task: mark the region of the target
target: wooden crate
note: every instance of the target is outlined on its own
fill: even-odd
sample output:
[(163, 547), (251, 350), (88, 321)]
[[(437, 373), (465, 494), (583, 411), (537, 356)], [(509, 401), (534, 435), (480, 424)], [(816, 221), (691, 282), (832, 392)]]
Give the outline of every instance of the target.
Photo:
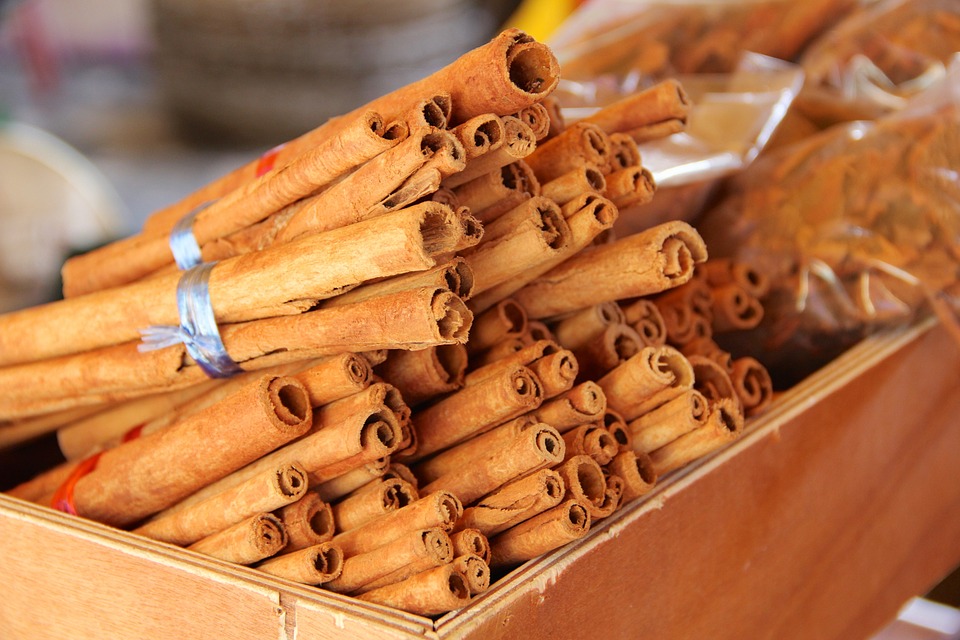
[(271, 577), (0, 495), (0, 552), (7, 581), (0, 604), (0, 638), (226, 638), (247, 640), (393, 638), (774, 638), (864, 639), (888, 622), (909, 597), (923, 593), (960, 562), (960, 351), (940, 326), (926, 325), (870, 339), (779, 398), (773, 409), (750, 425), (744, 437), (719, 454), (666, 477), (654, 493), (601, 524), (583, 540), (515, 570), (464, 609), (433, 620), (370, 605)]

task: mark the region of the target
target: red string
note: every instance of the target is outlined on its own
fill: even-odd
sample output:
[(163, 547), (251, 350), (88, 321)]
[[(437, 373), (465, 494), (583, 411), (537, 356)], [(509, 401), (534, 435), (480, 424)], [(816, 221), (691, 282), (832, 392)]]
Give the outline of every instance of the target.
[(134, 440), (140, 437), (144, 428), (147, 423), (142, 423), (132, 428), (123, 435), (120, 442), (125, 443)]
[(256, 169), (256, 177), (260, 177), (272, 170), (276, 161), (279, 151), (283, 148), (284, 144), (280, 144), (262, 155), (259, 160)]
[(81, 461), (55, 492), (51, 501), (52, 507), (56, 509), (72, 515), (77, 515), (77, 511), (74, 504), (74, 490), (78, 481), (95, 469), (103, 452), (101, 451)]

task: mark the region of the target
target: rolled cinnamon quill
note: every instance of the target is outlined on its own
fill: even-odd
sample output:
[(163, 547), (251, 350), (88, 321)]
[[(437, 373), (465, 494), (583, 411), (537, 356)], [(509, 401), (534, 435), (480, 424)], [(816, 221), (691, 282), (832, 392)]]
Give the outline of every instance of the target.
[(619, 323), (607, 327), (598, 335), (574, 351), (581, 369), (580, 378), (599, 378), (638, 353), (643, 347), (643, 340), (629, 325)]
[(520, 110), (514, 115), (529, 126), (534, 133), (537, 140), (539, 141), (547, 137), (549, 133), (551, 124), (551, 119), (550, 111), (543, 104), (538, 102), (530, 105)]
[[(559, 346), (553, 340), (541, 340), (527, 344), (517, 339), (505, 339), (498, 344), (475, 356), (471, 356), (470, 369), (465, 378), (466, 385), (472, 385), (492, 375), (498, 375), (504, 370), (518, 365), (528, 366), (545, 356), (561, 352)], [(499, 349), (500, 345), (509, 345), (507, 349)]]
[(473, 158), (498, 148), (503, 144), (505, 135), (503, 122), (500, 117), (491, 113), (476, 116), (455, 127), (452, 132), (461, 143), (465, 151), (465, 156), (468, 161)]
[(449, 535), (441, 528), (432, 528), (406, 533), (393, 541), (368, 552), (347, 556), (344, 560), (342, 573), (335, 579), (324, 584), (324, 588), (339, 593), (359, 593), (398, 582), (428, 569), (450, 563), (454, 557), (453, 545)]
[(346, 531), (363, 525), (375, 518), (408, 505), (418, 499), (417, 490), (404, 481), (395, 479), (377, 481), (369, 490), (363, 491), (345, 498), (332, 505), (333, 514), (339, 531)]
[(568, 500), (491, 538), (491, 567), (503, 567), (518, 564), (546, 553), (585, 536), (590, 527), (591, 518), (587, 508), (576, 500)]
[(307, 491), (306, 472), (297, 464), (284, 464), (260, 474), (230, 489), (168, 516), (154, 518), (132, 531), (153, 539), (183, 546), (191, 544), (255, 515), (279, 509), (300, 499)]
[(466, 467), (445, 474), (426, 484), (421, 490), (425, 495), (437, 491), (447, 491), (457, 496), (463, 504), (468, 504), (512, 480), (541, 468), (553, 466), (563, 461), (565, 449), (561, 435), (550, 427), (523, 430), (514, 441), (502, 449), (487, 451), (483, 457), (475, 460)]
[(438, 491), (421, 498), (409, 505), (383, 515), (359, 527), (337, 534), (333, 539), (336, 544), (341, 547), (347, 557), (366, 552), (393, 541), (410, 531), (438, 527), (449, 533), (463, 512), (463, 506), (457, 497), (447, 491)]
[(450, 563), (414, 575), (399, 582), (368, 591), (357, 596), (361, 600), (384, 605), (393, 608), (424, 616), (436, 615), (459, 609), (469, 603), (471, 595), (469, 585), (466, 578), (457, 567)]
[(384, 363), (377, 367), (378, 375), (401, 391), (402, 398), (412, 407), (436, 397), (456, 390), (463, 386), (465, 372), (467, 365), (467, 349), (462, 343), (449, 344), (433, 346), (418, 350), (392, 350)]
[(458, 391), (417, 412), (413, 418), (419, 441), (418, 449), (415, 459), (421, 458), (446, 448), (533, 409), (542, 403), (542, 393), (539, 382), (530, 370), (522, 366), (516, 366), (496, 376), (491, 376), (474, 385), (469, 385)]
[(535, 133), (525, 122), (513, 116), (507, 116), (502, 119), (504, 130), (503, 143), (498, 147), (471, 159), (468, 163), (466, 168), (460, 172), (446, 177), (442, 185), (455, 190), (459, 187), (484, 176), (494, 174), (501, 169), (525, 159), (536, 149), (537, 142)]
[(607, 406), (606, 396), (602, 388), (595, 382), (588, 380), (575, 386), (569, 390), (546, 402), (530, 413), (536, 419), (557, 429), (560, 433), (564, 433), (577, 426), (601, 419)]
[(392, 277), (372, 283), (368, 283), (347, 291), (325, 301), (324, 306), (340, 306), (402, 291), (430, 286), (447, 289), (466, 301), (472, 295), (474, 277), (472, 271), (462, 258), (458, 257), (425, 271), (417, 271)]
[(667, 336), (664, 321), (657, 306), (652, 300), (642, 298), (626, 304), (622, 306), (625, 322), (632, 327), (643, 339), (645, 346), (660, 346), (666, 343)]
[(575, 382), (579, 372), (579, 366), (575, 355), (570, 351), (563, 349), (553, 353), (544, 355), (528, 365), (540, 381), (544, 400), (552, 398), (571, 389)]
[(204, 538), (190, 545), (188, 549), (226, 561), (243, 565), (249, 565), (276, 554), (286, 544), (286, 537), (281, 522), (272, 514), (259, 514)]
[(730, 375), (726, 369), (711, 358), (698, 355), (693, 355), (686, 357), (694, 372), (694, 388), (702, 393), (707, 399), (711, 403), (724, 399), (728, 399), (736, 405), (740, 406), (740, 400), (734, 388)]
[(341, 573), (343, 565), (343, 553), (333, 542), (325, 542), (319, 544), (271, 558), (258, 564), (256, 568), (268, 574), (305, 584), (314, 585), (322, 584), (334, 579)]
[[(219, 195), (196, 215), (191, 228), (199, 246), (262, 220), (275, 211), (315, 191), (401, 141), (406, 135), (405, 128), (385, 127), (379, 115), (371, 111), (364, 111), (347, 122), (339, 133), (318, 146), (305, 150), (281, 171), (269, 172), (235, 189)], [(72, 297), (132, 282), (174, 262), (167, 236), (141, 234), (67, 260), (62, 270), (65, 296)], [(200, 203), (183, 207), (178, 219)]]
[(601, 302), (634, 298), (662, 291), (682, 284), (692, 278), (694, 265), (706, 259), (706, 247), (701, 237), (691, 226), (681, 221), (673, 221), (576, 255), (516, 292), (514, 297), (527, 311), (529, 318), (545, 318), (584, 308)]
[(686, 389), (670, 400), (633, 420), (629, 424), (633, 439), (634, 450), (648, 453), (705, 424), (709, 413), (709, 402), (700, 392), (693, 389)]
[(306, 388), (311, 406), (316, 407), (341, 399), (363, 390), (369, 386), (372, 376), (372, 369), (367, 361), (354, 353), (342, 353), (322, 360), (298, 373), (292, 374)]
[(367, 463), (363, 464), (337, 477), (317, 485), (313, 489), (323, 500), (332, 501), (343, 497), (368, 485), (372, 485), (377, 480), (383, 478), (390, 465), (389, 456)]
[(763, 317), (763, 307), (760, 301), (741, 287), (731, 283), (710, 288), (713, 301), (711, 320), (712, 330), (717, 333), (752, 329), (760, 323)]
[(582, 120), (596, 125), (609, 134), (621, 132), (628, 132), (667, 122), (677, 122), (684, 125), (688, 117), (691, 104), (681, 84), (677, 80), (669, 79), (660, 82), (645, 90), (635, 93), (603, 107)]
[(461, 205), (470, 207), (473, 214), (483, 223), (491, 222), (521, 204), (526, 200), (540, 194), (540, 186), (529, 166), (521, 160), (516, 160), (510, 163), (479, 176), (455, 188), (456, 197)]
[(577, 455), (586, 455), (592, 458), (600, 465), (607, 465), (619, 451), (620, 447), (612, 433), (599, 423), (591, 423), (576, 427), (566, 432), (562, 436), (566, 448), (565, 459)]
[(606, 187), (602, 194), (611, 200), (619, 209), (623, 210), (645, 204), (651, 201), (656, 190), (656, 184), (652, 173), (643, 167), (631, 166), (614, 171), (607, 175), (605, 181)]
[(116, 526), (125, 526), (171, 506), (191, 494), (302, 434), (309, 429), (312, 419), (306, 392), (298, 382), (288, 378), (265, 376), (252, 382), (232, 396), (165, 429), (128, 442), (100, 454), (95, 467), (73, 485), (72, 507), (78, 515)]
[(575, 312), (562, 318), (551, 324), (552, 331), (559, 344), (568, 349), (574, 350), (583, 346), (601, 334), (607, 327), (625, 322), (625, 317), (623, 312), (615, 302), (610, 301), (597, 304)]
[(746, 417), (757, 415), (767, 408), (773, 399), (773, 392), (772, 381), (766, 368), (756, 359), (748, 357), (742, 357), (733, 360), (730, 376), (736, 394), (740, 400)]
[(600, 195), (606, 188), (606, 182), (603, 174), (597, 166), (589, 164), (576, 167), (541, 185), (541, 195), (548, 197), (562, 206), (585, 192), (592, 192)]
[(597, 383), (603, 391), (609, 406), (621, 414), (626, 420), (630, 420), (661, 404), (674, 395), (679, 389), (692, 388), (694, 381), (694, 373), (689, 361), (681, 352), (669, 346), (661, 347), (646, 347), (630, 359), (622, 363), (598, 380)]
[(567, 497), (576, 500), (586, 508), (592, 517), (603, 516), (607, 515), (609, 501), (607, 493), (607, 482), (602, 468), (592, 457), (585, 455), (576, 455), (566, 460), (560, 465), (555, 468), (564, 480)]
[(743, 415), (737, 403), (729, 399), (722, 399), (712, 404), (709, 417), (705, 425), (686, 434), (650, 453), (652, 464), (658, 476), (679, 468), (714, 451), (738, 438), (743, 428)]
[(511, 299), (505, 299), (490, 309), (476, 316), (471, 327), (470, 338), (467, 344), (468, 352), (473, 353), (484, 350), (504, 339), (518, 337), (525, 332), (527, 319), (524, 309)]
[(578, 122), (569, 126), (559, 135), (544, 142), (524, 160), (530, 165), (541, 184), (551, 181), (571, 171), (586, 165), (601, 167), (605, 166), (610, 152), (609, 139), (603, 130), (589, 123)]
[(651, 491), (655, 485), (658, 476), (649, 457), (645, 452), (627, 451), (621, 451), (608, 465), (609, 470), (623, 480), (622, 502), (626, 503)]
[(308, 491), (304, 496), (295, 502), (276, 511), (275, 515), (282, 521), (284, 530), (287, 535), (287, 545), (278, 553), (287, 553), (323, 543), (332, 539), (335, 533), (335, 526), (332, 510), (329, 503), (325, 502), (316, 491)]
[[(238, 322), (302, 310), (346, 287), (365, 280), (434, 267), (433, 255), (454, 248), (462, 233), (459, 219), (451, 210), (416, 209), (389, 214), (389, 218), (313, 235), (217, 263), (210, 275), (208, 287), (218, 323)], [(0, 318), (2, 331), (0, 365), (29, 362), (139, 339), (139, 330), (155, 325), (179, 325), (176, 290), (180, 275), (173, 273), (120, 287), (10, 313)]]
[(487, 538), (483, 533), (476, 529), (470, 528), (461, 528), (450, 536), (454, 551), (455, 557), (459, 557), (471, 555), (478, 556), (487, 564), (490, 558), (490, 551), (489, 542)]
[(470, 553), (456, 556), (451, 564), (463, 575), (467, 583), (471, 595), (475, 595), (483, 592), (489, 587), (491, 578), (490, 573), (490, 568), (487, 561), (479, 555)]
[(561, 503), (565, 493), (565, 486), (562, 478), (557, 471), (550, 469), (543, 469), (508, 483), (466, 508), (457, 526), (464, 529), (476, 529), (488, 538)]

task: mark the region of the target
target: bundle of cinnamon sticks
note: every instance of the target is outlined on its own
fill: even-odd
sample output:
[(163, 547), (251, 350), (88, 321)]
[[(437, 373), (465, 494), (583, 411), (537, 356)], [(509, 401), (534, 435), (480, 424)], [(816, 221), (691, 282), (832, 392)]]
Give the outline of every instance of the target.
[[(504, 570), (584, 536), (595, 523), (651, 490), (658, 477), (732, 440), (767, 398), (746, 401), (739, 389), (757, 390), (756, 375), (718, 364), (712, 350), (687, 351), (690, 342), (670, 337), (674, 315), (711, 314), (699, 338), (749, 322), (757, 310), (734, 287), (757, 284), (755, 275), (710, 267), (702, 237), (685, 222), (669, 222), (617, 239), (609, 232), (621, 209), (639, 208), (654, 196), (655, 185), (642, 163), (635, 139), (669, 135), (663, 113), (682, 113), (686, 98), (672, 80), (582, 122), (564, 123), (550, 97), (559, 69), (548, 48), (510, 29), (436, 74), (325, 124), (150, 217), (140, 234), (72, 260), (64, 266), (65, 301), (0, 318), (1, 432), (40, 433), (55, 429), (67, 461), (10, 490), (13, 495), (287, 579), (428, 616), (461, 608)], [(136, 335), (145, 326), (178, 324), (181, 255), (170, 246), (182, 240), (185, 215), (202, 264), (213, 264), (206, 285), (224, 350), (242, 371), (216, 378), (181, 343), (141, 352)], [(649, 430), (672, 430), (654, 448)], [(704, 287), (711, 299), (704, 308), (697, 292)]]

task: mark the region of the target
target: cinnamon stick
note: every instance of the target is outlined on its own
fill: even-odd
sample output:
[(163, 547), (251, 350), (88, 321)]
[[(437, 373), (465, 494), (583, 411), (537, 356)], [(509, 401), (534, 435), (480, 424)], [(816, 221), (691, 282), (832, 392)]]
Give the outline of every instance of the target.
[(384, 605), (393, 608), (424, 616), (435, 615), (463, 608), (470, 600), (471, 594), (466, 578), (457, 567), (450, 563), (414, 575), (399, 582), (368, 591), (357, 596), (361, 600)]
[(622, 305), (625, 322), (632, 327), (642, 338), (645, 346), (660, 346), (666, 343), (667, 335), (664, 320), (655, 303), (651, 300), (644, 298), (639, 299)]
[(257, 514), (277, 510), (300, 499), (307, 491), (306, 472), (297, 464), (284, 464), (260, 474), (230, 489), (168, 516), (154, 518), (132, 531), (153, 539), (183, 546), (191, 544)]
[(524, 309), (514, 301), (508, 298), (503, 300), (493, 307), (476, 316), (471, 327), (470, 338), (467, 344), (468, 352), (473, 353), (484, 350), (504, 339), (519, 337), (525, 332), (527, 319)]
[(623, 487), (622, 501), (626, 503), (648, 493), (654, 488), (657, 478), (657, 474), (647, 453), (629, 450), (619, 452), (608, 465), (611, 472), (623, 479)]
[(666, 79), (640, 92), (633, 93), (619, 100), (604, 106), (583, 120), (599, 127), (608, 134), (633, 131), (641, 128), (668, 122), (674, 122), (684, 125), (688, 118), (691, 105), (690, 101), (680, 82), (674, 79)]
[(773, 400), (773, 387), (771, 378), (766, 368), (756, 359), (749, 357), (741, 357), (733, 360), (730, 376), (735, 392), (741, 403), (746, 417), (751, 417), (764, 411)]
[(491, 559), (490, 563), (492, 567), (504, 567), (518, 564), (546, 553), (585, 536), (590, 527), (591, 517), (585, 506), (575, 500), (574, 499), (552, 508), (501, 533), (491, 539)]
[(190, 545), (188, 549), (229, 562), (244, 565), (252, 564), (277, 553), (287, 543), (282, 525), (278, 519), (270, 514), (259, 514), (204, 538)]
[(551, 324), (552, 331), (558, 343), (568, 349), (575, 350), (582, 347), (603, 333), (607, 327), (625, 322), (625, 315), (616, 302), (609, 301), (594, 305), (567, 315)]
[(265, 573), (304, 584), (317, 585), (325, 583), (336, 578), (342, 570), (343, 564), (343, 553), (333, 542), (325, 542), (316, 545), (274, 557), (259, 563), (256, 568)]
[(577, 455), (568, 459), (555, 468), (563, 479), (568, 498), (574, 499), (588, 511), (591, 517), (607, 514), (608, 501), (607, 496), (607, 482), (601, 466), (591, 457), (586, 455)]
[(559, 473), (551, 469), (543, 469), (508, 483), (466, 508), (457, 526), (466, 529), (471, 528), (479, 531), (489, 538), (519, 523), (560, 504), (565, 494), (565, 486)]
[(358, 466), (354, 469), (332, 479), (316, 485), (313, 489), (323, 500), (332, 501), (343, 497), (366, 486), (371, 484), (375, 481), (384, 477), (390, 465), (388, 456)]
[(489, 542), (486, 536), (477, 529), (471, 528), (462, 528), (450, 535), (455, 557), (460, 558), (464, 556), (477, 556), (486, 563), (489, 563), (490, 557), (490, 549)]
[(416, 406), (433, 398), (456, 390), (463, 386), (467, 359), (466, 347), (459, 343), (444, 345), (437, 345), (418, 350), (392, 350), (385, 362), (377, 367), (378, 374), (385, 380), (398, 388), (406, 402), (411, 406)]
[(599, 195), (606, 190), (606, 181), (603, 174), (597, 166), (590, 164), (584, 164), (568, 171), (541, 185), (541, 195), (550, 198), (562, 206), (585, 192), (592, 192)]
[(569, 390), (544, 403), (530, 414), (538, 420), (552, 426), (561, 433), (583, 424), (601, 419), (607, 406), (606, 396), (602, 388), (595, 382), (588, 380), (575, 386)]
[(514, 297), (527, 311), (529, 318), (545, 318), (584, 308), (604, 301), (629, 299), (662, 291), (682, 284), (692, 277), (694, 264), (706, 261), (706, 248), (698, 233), (689, 225), (679, 220), (663, 224), (589, 251), (578, 254), (516, 292)]
[(677, 350), (669, 346), (661, 347), (644, 347), (640, 352), (605, 375), (597, 381), (607, 400), (608, 405), (629, 420), (664, 402), (681, 389), (693, 387), (694, 381), (694, 373), (689, 361)]
[(649, 453), (667, 444), (680, 436), (704, 425), (708, 417), (709, 403), (702, 393), (693, 389), (686, 389), (678, 395), (660, 406), (632, 420), (629, 425), (633, 438), (634, 450)]
[(726, 398), (713, 403), (708, 420), (705, 425), (686, 434), (650, 453), (651, 460), (658, 476), (664, 475), (712, 452), (739, 437), (743, 427), (743, 416), (735, 401)]
[(287, 536), (287, 544), (279, 553), (287, 553), (313, 546), (329, 541), (335, 533), (335, 525), (331, 507), (317, 492), (310, 490), (299, 500), (278, 510), (275, 514), (281, 521)]
[(483, 558), (475, 554), (457, 555), (451, 563), (460, 574), (464, 576), (471, 596), (484, 592), (489, 587), (491, 578), (489, 565)]
[(345, 498), (332, 505), (335, 520), (339, 531), (345, 531), (358, 527), (383, 514), (396, 510), (414, 502), (419, 497), (416, 489), (404, 481), (395, 479), (377, 481), (368, 489)]
[(408, 532), (384, 545), (367, 552), (348, 556), (344, 559), (342, 572), (337, 578), (324, 584), (324, 588), (339, 593), (360, 593), (398, 582), (428, 569), (450, 563), (454, 557), (453, 545), (449, 535), (441, 527)]
[(600, 423), (589, 423), (574, 428), (564, 433), (562, 437), (565, 444), (566, 451), (565, 455), (567, 459), (576, 455), (585, 455), (591, 457), (601, 466), (608, 464), (619, 451), (619, 445), (613, 435)]

